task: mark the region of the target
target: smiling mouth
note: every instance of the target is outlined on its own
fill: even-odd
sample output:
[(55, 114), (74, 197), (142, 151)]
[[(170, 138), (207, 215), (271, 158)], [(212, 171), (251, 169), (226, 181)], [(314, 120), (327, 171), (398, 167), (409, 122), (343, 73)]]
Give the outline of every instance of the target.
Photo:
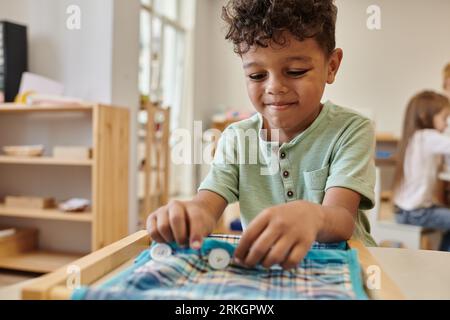
[(274, 110), (280, 111), (285, 110), (289, 108), (297, 105), (298, 103), (299, 102), (294, 102), (292, 103), (279, 103), (269, 104), (265, 104), (265, 106), (270, 108)]

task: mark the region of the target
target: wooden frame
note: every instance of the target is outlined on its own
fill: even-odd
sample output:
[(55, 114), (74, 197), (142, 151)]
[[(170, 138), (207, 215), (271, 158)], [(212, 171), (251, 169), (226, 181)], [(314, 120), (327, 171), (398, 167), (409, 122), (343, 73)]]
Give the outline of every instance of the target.
[[(12, 104), (0, 104), (0, 117), (9, 114), (49, 113), (53, 114), (76, 113), (89, 114), (89, 126), (92, 132), (91, 142), (92, 152), (92, 159), (61, 159), (49, 156), (28, 158), (4, 156), (0, 156), (0, 165), (17, 164), (31, 166), (62, 166), (70, 170), (75, 166), (87, 167), (91, 169), (90, 177), (86, 184), (90, 186), (92, 207), (88, 212), (73, 214), (66, 214), (57, 209), (38, 209), (16, 208), (7, 207), (0, 203), (0, 223), (2, 217), (60, 221), (90, 224), (90, 247), (87, 252), (92, 252), (125, 237), (128, 233), (129, 149), (129, 110), (125, 108), (98, 104), (50, 106), (31, 106)], [(44, 273), (53, 271), (69, 262), (80, 258), (83, 254), (63, 252), (50, 252), (37, 248), (31, 251), (27, 250), (19, 251), (9, 257), (0, 257), (0, 267), (9, 269)], [(55, 242), (65, 241), (59, 238)]]
[[(131, 264), (131, 262), (140, 252), (148, 247), (151, 242), (148, 232), (144, 230), (133, 234), (117, 242), (72, 263), (71, 266), (76, 266), (80, 271), (80, 285), (92, 285), (101, 283), (103, 279), (107, 279), (126, 267)], [(22, 299), (70, 299), (72, 291), (65, 286), (71, 275), (68, 272), (70, 266), (66, 266), (52, 273), (36, 279), (22, 290)], [(383, 270), (363, 244), (358, 241), (349, 241), (350, 248), (357, 249), (365, 281), (366, 275), (365, 271), (371, 266), (378, 266), (381, 271), (382, 287), (378, 290), (365, 290), (371, 299), (404, 299), (403, 295), (395, 284)]]

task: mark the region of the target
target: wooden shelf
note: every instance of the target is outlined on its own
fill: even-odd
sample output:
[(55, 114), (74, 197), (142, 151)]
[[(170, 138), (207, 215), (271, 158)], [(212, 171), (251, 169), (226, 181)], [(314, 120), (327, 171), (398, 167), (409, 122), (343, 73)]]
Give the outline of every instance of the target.
[(396, 165), (397, 162), (395, 158), (376, 158), (375, 161), (376, 165), (380, 165), (378, 166), (385, 165)]
[(83, 256), (81, 254), (61, 253), (36, 250), (38, 251), (31, 251), (0, 258), (0, 268), (22, 271), (40, 273), (46, 273), (51, 272), (78, 259)]
[(40, 106), (31, 106), (27, 105), (10, 103), (0, 104), (0, 112), (42, 112), (40, 111), (46, 112), (50, 111), (55, 112), (80, 111), (89, 112), (93, 110), (93, 105), (88, 104), (84, 105), (72, 104), (74, 105), (56, 106), (51, 105), (45, 106), (46, 105)]
[(393, 198), (393, 193), (392, 191), (386, 190), (387, 191), (382, 191), (381, 194), (381, 200), (386, 201), (391, 201)]
[(9, 164), (19, 164), (42, 165), (52, 165), (75, 166), (92, 166), (93, 163), (93, 159), (83, 160), (78, 160), (62, 159), (50, 157), (26, 157), (6, 156), (2, 155), (4, 156), (0, 156), (0, 163)]
[(15, 208), (7, 207), (0, 203), (0, 216), (4, 216), (26, 218), (31, 218), (49, 220), (73, 221), (78, 222), (90, 222), (93, 220), (91, 212), (75, 213), (68, 213), (62, 212), (58, 210), (52, 209), (54, 210), (47, 209), (43, 210), (37, 209)]
[[(79, 193), (81, 189), (90, 191), (90, 200), (93, 205), (89, 212), (74, 213), (64, 212), (54, 209), (43, 210), (7, 207), (0, 202), (0, 224), (10, 220), (20, 220), (19, 223), (28, 222), (39, 231), (38, 236), (42, 248), (49, 248), (53, 251), (64, 253), (45, 252), (37, 249), (37, 243), (25, 243), (26, 247), (14, 252), (8, 251), (0, 257), (0, 268), (42, 273), (50, 272), (80, 257), (82, 255), (66, 254), (65, 251), (70, 251), (69, 244), (73, 241), (71, 233), (61, 234), (58, 230), (60, 223), (55, 224), (50, 222), (62, 222), (75, 232), (77, 237), (89, 237), (90, 241), (83, 242), (77, 250), (88, 253), (99, 249), (128, 235), (129, 143), (129, 127), (130, 113), (127, 108), (91, 103), (87, 104), (32, 106), (12, 104), (0, 104), (0, 119), (2, 123), (17, 122), (14, 126), (1, 126), (1, 136), (6, 137), (14, 133), (9, 131), (10, 127), (15, 127), (18, 131), (27, 129), (31, 135), (34, 129), (43, 130), (44, 135), (61, 134), (61, 141), (68, 140), (68, 144), (84, 145), (86, 138), (80, 136), (77, 140), (76, 131), (89, 129), (89, 138), (94, 157), (90, 159), (77, 160), (54, 157), (52, 153), (48, 153), (41, 157), (26, 157), (10, 156), (0, 151), (0, 164), (4, 170), (21, 171), (26, 165), (32, 179), (41, 179), (38, 175), (43, 166), (55, 166), (60, 172), (42, 172), (53, 177), (66, 171), (70, 175), (76, 174), (72, 169), (88, 170), (91, 175), (81, 177), (80, 182), (72, 186), (64, 181), (49, 179), (51, 185), (41, 187), (33, 181), (33, 185), (27, 186), (28, 181), (22, 179), (12, 184), (2, 183), (3, 194), (36, 194), (36, 189), (58, 199), (72, 193)], [(54, 121), (61, 122), (54, 127), (46, 122), (33, 124), (30, 128), (20, 128), (35, 120), (28, 116), (41, 114), (55, 115)], [(81, 117), (67, 129), (65, 123), (70, 120), (71, 112)], [(51, 146), (51, 141), (39, 141), (40, 145)], [(61, 131), (70, 130), (75, 132), (65, 134)], [(0, 148), (8, 142), (4, 138)], [(18, 145), (27, 141), (14, 141)], [(61, 183), (61, 193), (56, 183)], [(11, 221), (7, 227), (15, 227)], [(31, 221), (42, 222), (37, 225)]]
[(376, 141), (379, 142), (384, 143), (382, 142), (391, 143), (397, 143), (399, 142), (399, 138), (390, 133), (379, 133), (377, 134), (376, 135)]

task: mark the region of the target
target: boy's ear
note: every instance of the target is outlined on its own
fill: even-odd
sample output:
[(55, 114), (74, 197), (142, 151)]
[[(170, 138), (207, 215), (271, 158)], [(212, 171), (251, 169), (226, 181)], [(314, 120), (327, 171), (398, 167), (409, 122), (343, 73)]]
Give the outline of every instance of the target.
[(328, 66), (327, 83), (330, 84), (334, 83), (335, 79), (343, 58), (343, 50), (339, 48), (336, 48), (331, 54), (328, 61)]

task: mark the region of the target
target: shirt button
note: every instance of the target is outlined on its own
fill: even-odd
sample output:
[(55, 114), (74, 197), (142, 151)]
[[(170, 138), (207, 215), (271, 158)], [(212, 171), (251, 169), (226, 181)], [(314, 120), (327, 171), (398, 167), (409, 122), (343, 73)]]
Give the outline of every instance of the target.
[(289, 176), (289, 172), (288, 171), (284, 171), (283, 173), (283, 177), (287, 178)]
[(210, 251), (208, 258), (208, 262), (209, 264), (212, 268), (217, 270), (224, 269), (228, 266), (231, 260), (231, 258), (228, 252), (224, 249), (220, 248), (217, 248)]
[(285, 152), (281, 152), (280, 157), (281, 159), (285, 159), (286, 155), (286, 153)]
[(287, 195), (289, 198), (293, 197), (294, 193), (292, 191), (288, 191), (287, 194)]
[(157, 244), (152, 248), (150, 253), (153, 260), (157, 261), (161, 261), (168, 257), (172, 255), (172, 250), (170, 246), (166, 244), (162, 243), (158, 243), (160, 244)]

